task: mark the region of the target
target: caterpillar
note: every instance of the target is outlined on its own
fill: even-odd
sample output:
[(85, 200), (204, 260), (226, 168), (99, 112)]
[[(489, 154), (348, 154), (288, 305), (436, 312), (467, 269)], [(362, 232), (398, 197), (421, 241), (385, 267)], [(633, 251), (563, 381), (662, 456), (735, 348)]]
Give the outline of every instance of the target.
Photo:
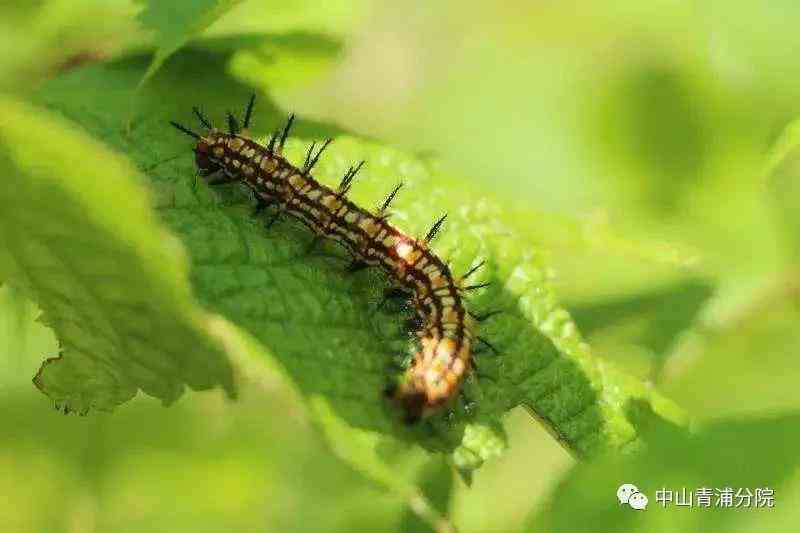
[(254, 94), (246, 107), (242, 127), (232, 112), (227, 115), (227, 132), (215, 128), (197, 106), (192, 111), (206, 131), (198, 133), (176, 122), (170, 124), (196, 141), (194, 147), (195, 161), (199, 174), (207, 178), (218, 175), (208, 184), (241, 183), (251, 190), (256, 200), (256, 214), (268, 206), (276, 208), (267, 229), (284, 213), (296, 219), (313, 231), (315, 240), (329, 238), (343, 246), (353, 258), (347, 270), (352, 271), (371, 266), (380, 267), (395, 286), (385, 292), (385, 297), (400, 296), (407, 298), (417, 315), (419, 347), (402, 379), (385, 392), (404, 410), (406, 421), (410, 423), (430, 415), (456, 396), (465, 378), (474, 367), (473, 355), (475, 342), (481, 342), (495, 350), (488, 342), (476, 335), (477, 323), (486, 318), (470, 314), (465, 307), (465, 292), (487, 286), (488, 283), (469, 285), (465, 281), (485, 263), (480, 262), (459, 278), (453, 276), (448, 265), (431, 250), (429, 245), (444, 223), (446, 215), (438, 219), (424, 238), (415, 239), (389, 223), (389, 208), (403, 184), (395, 187), (376, 211), (364, 209), (348, 199), (347, 194), (365, 161), (349, 167), (336, 190), (320, 183), (310, 173), (332, 139), (325, 140), (315, 152), (316, 142), (311, 144), (302, 167), (294, 166), (281, 155), (295, 117), (292, 113), (283, 129), (274, 133), (265, 146), (251, 139), (248, 131), (255, 101)]

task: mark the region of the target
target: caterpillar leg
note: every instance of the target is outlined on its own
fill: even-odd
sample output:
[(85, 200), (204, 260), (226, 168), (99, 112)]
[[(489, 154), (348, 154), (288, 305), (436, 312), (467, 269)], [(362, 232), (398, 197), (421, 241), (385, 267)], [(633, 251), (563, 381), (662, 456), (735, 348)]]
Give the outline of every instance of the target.
[[(227, 184), (236, 182), (238, 180), (229, 176), (218, 169), (213, 171), (205, 174), (201, 172), (200, 175), (207, 178), (215, 177), (212, 179), (206, 179), (206, 183), (210, 186), (214, 186)], [(213, 175), (218, 174), (217, 177)]]
[[(315, 234), (309, 243), (304, 250), (304, 254), (307, 256), (311, 256), (315, 254), (319, 249), (319, 245), (324, 241), (324, 235)], [(323, 252), (319, 252), (320, 257), (327, 255)]]
[(409, 318), (404, 321), (404, 325), (406, 329), (410, 332), (418, 331), (423, 327), (424, 323), (422, 318), (417, 315), (413, 315), (415, 316)]
[(362, 270), (370, 266), (365, 262), (357, 259), (353, 259), (348, 265), (345, 269), (345, 273), (351, 274)]
[(406, 301), (410, 300), (413, 295), (408, 290), (398, 287), (391, 287), (384, 290), (383, 297), (381, 301), (377, 307), (378, 310), (382, 309), (389, 301), (400, 301), (398, 300)]
[(252, 215), (255, 216), (259, 215), (268, 205), (267, 202), (264, 201), (257, 197), (256, 198), (256, 204), (254, 208), (253, 209)]
[(269, 230), (280, 217), (284, 212), (284, 208), (280, 208), (275, 211), (275, 212), (271, 219), (269, 220), (265, 226), (265, 230)]
[(197, 192), (198, 177), (203, 177), (208, 186), (217, 186), (232, 183), (236, 181), (230, 178), (221, 171), (221, 169), (206, 170), (208, 171), (199, 170), (195, 174), (192, 185), (192, 191)]
[(256, 216), (263, 212), (263, 210), (269, 206), (273, 205), (277, 202), (273, 199), (268, 198), (266, 199), (255, 192), (253, 192), (253, 198), (256, 203), (252, 215)]
[[(500, 355), (499, 350), (488, 341), (484, 338), (480, 336), (476, 336), (477, 342), (492, 351), (496, 355)], [(478, 354), (485, 353), (485, 350), (478, 348), (472, 353)]]
[(458, 395), (463, 405), (465, 413), (471, 415), (476, 406), (476, 402), (468, 397), (463, 386), (458, 391)]
[(480, 314), (475, 314), (468, 311), (468, 314), (477, 322), (482, 322), (494, 316), (496, 316), (504, 312), (504, 310), (495, 310)]

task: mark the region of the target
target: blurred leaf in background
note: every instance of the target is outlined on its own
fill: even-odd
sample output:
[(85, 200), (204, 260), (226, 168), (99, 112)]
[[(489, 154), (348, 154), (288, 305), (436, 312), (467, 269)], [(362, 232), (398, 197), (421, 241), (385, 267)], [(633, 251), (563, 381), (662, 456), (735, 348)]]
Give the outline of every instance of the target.
[[(531, 520), (530, 531), (548, 530), (570, 532), (606, 530), (647, 531), (651, 532), (670, 531), (791, 531), (800, 517), (794, 504), (798, 490), (798, 458), (796, 451), (800, 438), (798, 416), (785, 416), (776, 418), (720, 423), (703, 428), (691, 438), (662, 430), (648, 451), (635, 458), (610, 457), (592, 464), (578, 466), (554, 492), (550, 507)], [(692, 495), (692, 506), (678, 507), (676, 497), (666, 504), (657, 502), (657, 490), (668, 490), (674, 493), (696, 493), (699, 487), (711, 489), (712, 495), (708, 509), (697, 503)], [(624, 483), (633, 483), (649, 499), (645, 512), (638, 512), (616, 501), (617, 488)], [(755, 489), (774, 490), (773, 508), (755, 503)], [(720, 506), (716, 489), (732, 488), (731, 509)], [(736, 497), (738, 489), (748, 489), (753, 496), (749, 499)]]
[(27, 387), (31, 386), (30, 379), (37, 371), (43, 355), (58, 353), (58, 345), (51, 329), (36, 321), (40, 314), (39, 308), (18, 289), (3, 285), (0, 289), (0, 357), (0, 388), (10, 387), (14, 384), (23, 384)]
[(4, 2), (0, 8), (0, 43), (4, 52), (0, 58), (0, 91), (27, 93), (44, 79), (56, 76), (59, 72), (73, 68), (81, 64), (113, 57), (122, 51), (142, 45), (143, 37), (132, 17), (136, 9), (129, 0), (115, 0), (100, 2), (93, 0), (27, 0), (20, 2)]
[[(635, 458), (610, 457), (592, 464), (578, 466), (553, 493), (550, 508), (533, 517), (530, 531), (548, 530), (569, 532), (625, 529), (639, 531), (791, 531), (798, 517), (796, 507), (798, 455), (795, 451), (800, 441), (797, 415), (773, 418), (719, 423), (704, 428), (691, 437), (661, 430), (652, 447), (645, 453)], [(657, 490), (687, 493), (710, 487), (712, 495), (708, 509), (696, 502), (693, 496), (691, 506), (678, 507), (674, 496), (672, 502), (658, 503)], [(648, 499), (646, 512), (638, 512), (616, 501), (617, 488), (624, 483), (633, 483)], [(749, 490), (753, 497), (756, 489), (770, 489), (774, 491), (773, 508), (758, 504), (752, 496), (749, 501), (734, 496), (740, 488)], [(732, 488), (734, 492), (730, 510), (719, 505), (716, 489)]]
[(601, 353), (607, 353), (619, 362), (623, 357), (625, 344), (631, 346), (631, 359), (625, 361), (625, 366), (631, 368), (636, 366), (635, 352), (640, 352), (640, 359), (646, 370), (641, 376), (658, 382), (665, 358), (670, 354), (670, 349), (680, 335), (693, 325), (703, 307), (713, 293), (710, 284), (701, 280), (688, 280), (644, 293), (639, 293), (614, 299), (603, 299), (598, 303), (572, 303), (571, 312), (580, 329)]
[(800, 262), (800, 121), (795, 120), (787, 126), (783, 133), (773, 147), (766, 169), (765, 178), (767, 187), (776, 210), (775, 222), (779, 227), (785, 240), (787, 261), (796, 265)]
[(152, 32), (156, 51), (150, 64), (141, 80), (140, 85), (145, 83), (163, 64), (167, 58), (192, 38), (206, 29), (219, 18), (237, 5), (242, 0), (199, 0), (192, 2), (164, 2), (145, 0), (140, 0), (144, 7), (137, 18), (144, 29)]
[[(698, 13), (686, 4), (625, 2), (609, 4), (510, 2), (498, 7), (484, 2), (467, 11), (446, 3), (413, 7), (402, 25), (395, 25), (401, 7), (378, 9), (339, 70), (321, 87), (308, 107), (382, 136), (435, 149), (447, 163), (515, 197), (533, 215), (531, 208), (586, 218), (599, 210), (615, 231), (646, 247), (665, 242), (674, 247), (703, 251), (687, 274), (726, 278), (762, 275), (781, 267), (782, 253), (760, 180), (764, 152), (781, 128), (800, 108), (792, 97), (792, 84), (773, 75), (785, 67), (770, 52), (779, 54), (798, 39), (786, 24), (771, 24), (779, 12), (790, 18), (797, 6), (786, 1), (771, 9), (737, 11), (718, 18), (719, 3), (706, 4)], [(739, 22), (752, 16), (746, 36), (764, 35), (764, 42), (749, 41), (761, 54), (731, 55)], [(607, 276), (604, 268), (587, 269), (559, 283), (565, 286)], [(633, 265), (618, 271), (618, 278), (641, 275)], [(556, 269), (571, 257), (568, 253), (553, 257)], [(619, 249), (593, 251), (599, 257), (619, 254)], [(774, 102), (764, 101), (771, 92), (779, 93)], [(638, 267), (649, 270), (658, 265), (644, 263)]]
[[(3, 413), (0, 492), (4, 502), (0, 512), (5, 531), (136, 531), (166, 528), (173, 531), (218, 531), (225, 528), (290, 530), (295, 531), (397, 530), (406, 503), (370, 484), (344, 464), (333, 459), (299, 409), (272, 383), (254, 383), (243, 392), (244, 399), (234, 407), (217, 394), (196, 395), (168, 410), (151, 400), (139, 399), (113, 415), (97, 414), (86, 418), (64, 417), (24, 389), (2, 389)], [(284, 414), (264, 423), (265, 405)]]

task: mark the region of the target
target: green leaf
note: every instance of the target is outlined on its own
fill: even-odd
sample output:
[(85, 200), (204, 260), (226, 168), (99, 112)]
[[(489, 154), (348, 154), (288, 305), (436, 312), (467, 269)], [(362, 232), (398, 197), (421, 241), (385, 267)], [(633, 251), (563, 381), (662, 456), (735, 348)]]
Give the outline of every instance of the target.
[(373, 5), (367, 0), (329, 0), (322, 2), (315, 0), (295, 0), (288, 2), (277, 0), (247, 0), (241, 8), (233, 11), (208, 30), (207, 35), (216, 37), (230, 35), (262, 35), (266, 34), (283, 35), (300, 32), (339, 37), (343, 37), (363, 27), (371, 14)]
[(322, 38), (309, 39), (306, 34), (289, 34), (265, 40), (258, 46), (241, 50), (235, 54), (230, 64), (230, 70), (232, 74), (252, 86), (272, 92), (310, 85), (329, 72), (335, 65), (341, 48), (338, 42)]
[(0, 46), (4, 51), (0, 60), (0, 89), (18, 94), (29, 94), (31, 88), (61, 71), (82, 63), (114, 55), (121, 50), (138, 43), (141, 37), (132, 16), (132, 8), (128, 2), (93, 2), (66, 0), (49, 0), (32, 2), (3, 2), (0, 6)]
[(331, 410), (329, 402), (320, 397), (311, 397), (309, 403), (314, 418), (323, 430), (336, 455), (351, 465), (365, 477), (388, 489), (405, 503), (407, 511), (403, 517), (403, 525), (410, 531), (436, 531), (448, 532), (454, 530), (447, 518), (450, 497), (453, 486), (452, 469), (441, 457), (430, 458), (426, 453), (409, 443), (388, 439), (378, 433), (354, 428), (348, 425), (335, 413)]
[(35, 360), (27, 354), (57, 353), (58, 347), (52, 330), (35, 320), (40, 314), (39, 310), (19, 289), (3, 284), (0, 288), (0, 388), (8, 386), (30, 386), (30, 376), (34, 375), (40, 363), (40, 359)]
[[(429, 496), (431, 508), (436, 511), (436, 516), (448, 516), (454, 485), (453, 472), (449, 465), (440, 458), (436, 458), (421, 469), (419, 482), (420, 489)], [(408, 509), (403, 516), (400, 528), (401, 533), (413, 533), (421, 531), (428, 532), (432, 530), (428, 528), (429, 523), (423, 522), (419, 517), (419, 513), (413, 513)]]
[(638, 341), (657, 354), (664, 353), (676, 335), (687, 328), (694, 319), (703, 303), (711, 296), (711, 287), (701, 280), (688, 280), (663, 288), (620, 298), (610, 301), (591, 302), (571, 306), (571, 312), (581, 331), (588, 335), (637, 316), (646, 316), (648, 320), (647, 327), (642, 330)]
[[(603, 531), (646, 531), (651, 532), (698, 531), (764, 531), (763, 521), (771, 518), (774, 512), (785, 510), (784, 518), (794, 515), (792, 522), (769, 521), (774, 525), (781, 524), (774, 531), (790, 531), (798, 528), (797, 516), (786, 488), (797, 494), (796, 470), (800, 463), (796, 450), (800, 442), (800, 416), (795, 414), (770, 419), (722, 422), (706, 427), (693, 436), (662, 430), (654, 431), (652, 444), (645, 453), (624, 457), (607, 457), (599, 461), (579, 465), (570, 472), (552, 495), (550, 505), (531, 521), (530, 531), (588, 532)], [(713, 489), (730, 487), (734, 489), (747, 488), (754, 493), (756, 488), (770, 488), (774, 490), (774, 508), (722, 508), (714, 506), (716, 497), (712, 496), (710, 508), (698, 507), (695, 499), (693, 508), (679, 507), (673, 503), (665, 507), (656, 501), (656, 491), (663, 489), (680, 492), (682, 488), (694, 492), (701, 487)], [(617, 488), (624, 483), (633, 483), (648, 499), (647, 509), (639, 512), (617, 502)]]
[(690, 279), (665, 286), (618, 297), (567, 305), (581, 331), (589, 337), (593, 344), (606, 346), (619, 352), (628, 343), (646, 351), (651, 369), (649, 374), (657, 379), (664, 362), (670, 353), (669, 349), (680, 335), (693, 324), (703, 306), (712, 295), (712, 287), (706, 280)]
[(185, 0), (175, 1), (137, 0), (147, 7), (140, 13), (138, 19), (145, 28), (153, 31), (155, 43), (157, 48), (154, 56), (138, 86), (144, 85), (163, 64), (167, 58), (225, 14), (242, 1), (240, 0)]
[[(792, 300), (794, 279), (786, 280), (778, 278), (768, 283), (762, 283), (749, 298), (721, 316), (703, 321), (686, 336), (666, 365), (661, 390), (695, 413), (697, 417), (709, 419), (743, 414), (781, 412), (800, 408), (800, 399), (796, 393), (800, 372), (797, 362), (797, 348), (800, 344), (800, 332), (796, 326), (800, 321), (800, 311)], [(712, 375), (718, 375), (724, 371), (724, 379), (707, 379)]]
[(800, 261), (800, 119), (787, 126), (787, 127), (778, 141), (773, 148), (766, 171), (766, 180), (778, 213), (787, 246), (789, 258), (794, 262)]
[[(119, 105), (134, 84), (141, 60), (135, 58), (80, 71), (49, 84), (43, 98), (100, 138), (124, 152), (144, 170), (157, 197), (157, 213), (186, 246), (193, 265), (191, 283), (204, 306), (219, 313), (259, 340), (284, 368), (306, 398), (339, 454), (367, 465), (363, 450), (396, 449), (399, 443), (417, 443), (430, 451), (450, 453), (452, 463), (466, 475), (506, 447), (501, 417), (514, 406), (526, 405), (573, 454), (587, 456), (611, 449), (635, 449), (642, 443), (626, 412), (632, 400), (643, 399), (660, 415), (679, 420), (682, 414), (652, 390), (592, 355), (566, 312), (558, 306), (531, 243), (515, 235), (515, 218), (504, 212), (499, 201), (482, 192), (468, 189), (464, 178), (448, 174), (436, 164), (380, 144), (345, 135), (331, 126), (301, 120), (286, 149), (290, 160), (301, 161), (309, 141), (333, 133), (336, 139), (317, 168), (316, 175), (323, 183), (335, 184), (350, 164), (365, 158), (368, 162), (353, 189), (352, 197), (362, 205), (376, 205), (401, 178), (407, 184), (396, 204), (395, 223), (413, 235), (421, 235), (442, 212), (449, 212), (447, 231), (437, 239), (436, 250), (451, 261), (453, 272), (463, 272), (478, 259), (488, 259), (480, 281), (493, 281), (492, 287), (476, 295), (469, 306), (477, 312), (500, 308), (506, 312), (480, 329), (502, 353), (478, 355), (478, 368), (451, 409), (410, 428), (399, 423), (396, 409), (383, 400), (381, 392), (414, 347), (402, 326), (402, 312), (376, 311), (386, 281), (375, 271), (345, 275), (346, 257), (340, 249), (329, 245), (310, 255), (307, 250), (311, 237), (301, 226), (285, 219), (266, 232), (263, 220), (252, 216), (252, 199), (237, 187), (210, 188), (196, 179), (189, 139), (165, 126), (168, 119), (191, 123), (191, 104), (201, 104), (217, 122), (225, 109), (237, 109), (247, 101), (248, 89), (222, 75), (226, 65), (209, 49), (182, 51), (158, 74), (141, 96), (146, 115), (136, 122), (129, 136), (121, 135)], [(286, 113), (261, 96), (254, 120), (257, 135), (267, 133), (285, 120)], [(390, 484), (383, 456), (383, 465), (365, 468), (370, 476)], [(205, 84), (187, 87), (182, 73), (191, 68)], [(346, 451), (365, 438), (360, 452)]]
[(194, 305), (186, 278), (186, 265), (179, 243), (156, 221), (146, 193), (138, 182), (141, 178), (129, 162), (65, 122), (31, 106), (9, 98), (0, 98), (0, 168), (4, 177), (0, 189), (0, 276), (32, 296), (44, 312), (42, 320), (56, 332), (62, 348), (60, 356), (46, 361), (35, 380), (36, 385), (66, 410), (85, 412), (90, 408), (109, 410), (131, 398), (139, 388), (169, 404), (182, 394), (184, 383), (198, 390), (220, 385), (233, 392), (232, 373), (227, 358), (207, 334), (204, 315)]

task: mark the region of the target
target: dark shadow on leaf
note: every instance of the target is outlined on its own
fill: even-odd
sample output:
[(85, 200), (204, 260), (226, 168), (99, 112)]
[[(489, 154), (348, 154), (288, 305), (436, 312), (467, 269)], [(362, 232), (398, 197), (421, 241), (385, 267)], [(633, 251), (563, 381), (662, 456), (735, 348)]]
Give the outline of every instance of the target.
[(713, 294), (714, 286), (710, 281), (702, 279), (688, 279), (665, 287), (595, 303), (584, 303), (566, 304), (581, 332), (589, 337), (608, 328), (627, 323), (638, 322), (643, 324), (628, 341), (646, 347), (653, 353), (656, 360), (654, 365), (653, 378), (657, 379), (670, 348), (679, 334), (688, 329), (694, 322), (702, 308)]

